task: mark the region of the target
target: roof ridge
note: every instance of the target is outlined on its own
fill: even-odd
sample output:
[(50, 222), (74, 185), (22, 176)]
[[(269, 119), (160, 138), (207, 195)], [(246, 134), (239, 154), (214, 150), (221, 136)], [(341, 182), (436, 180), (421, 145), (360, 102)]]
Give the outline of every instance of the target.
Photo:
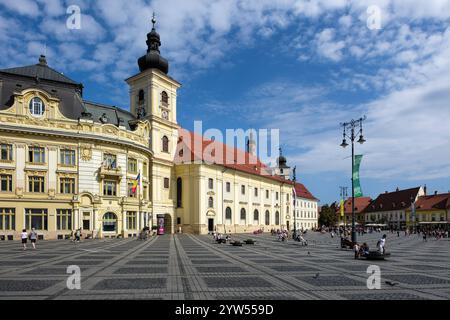
[(129, 114), (133, 116), (134, 116), (131, 112), (122, 108), (117, 106), (113, 106), (97, 102), (91, 101), (84, 99), (83, 98), (83, 103), (86, 103), (101, 107), (102, 107), (113, 110), (124, 112)]

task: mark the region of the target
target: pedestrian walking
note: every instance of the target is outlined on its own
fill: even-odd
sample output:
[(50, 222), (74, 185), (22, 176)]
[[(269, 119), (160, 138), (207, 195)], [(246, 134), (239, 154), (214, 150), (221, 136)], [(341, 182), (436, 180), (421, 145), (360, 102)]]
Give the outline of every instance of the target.
[(77, 229), (75, 235), (75, 240), (76, 242), (80, 242), (81, 234), (81, 229)]
[(23, 250), (26, 250), (27, 248), (27, 244), (28, 234), (26, 230), (27, 229), (23, 229), (21, 235), (22, 244), (23, 246)]
[(36, 249), (36, 243), (38, 236), (34, 228), (32, 228), (32, 229), (29, 236), (30, 240), (34, 250)]

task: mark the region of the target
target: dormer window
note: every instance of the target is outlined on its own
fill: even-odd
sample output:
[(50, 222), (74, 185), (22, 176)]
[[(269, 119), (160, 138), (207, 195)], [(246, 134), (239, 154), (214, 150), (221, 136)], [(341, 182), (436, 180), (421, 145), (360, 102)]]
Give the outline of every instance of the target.
[(43, 102), (40, 98), (36, 97), (30, 101), (30, 103), (29, 108), (32, 115), (36, 117), (39, 117), (43, 115), (45, 111), (45, 106)]
[(100, 117), (100, 118), (99, 120), (104, 124), (108, 122), (108, 118), (105, 113)]

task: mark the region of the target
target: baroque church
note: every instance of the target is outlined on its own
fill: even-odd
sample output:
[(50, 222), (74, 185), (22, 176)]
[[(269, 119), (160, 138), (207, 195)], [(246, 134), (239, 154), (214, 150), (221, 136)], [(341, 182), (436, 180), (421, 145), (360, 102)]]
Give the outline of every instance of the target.
[[(301, 184), (290, 181), (290, 171), (285, 156), (279, 155), (277, 168), (270, 168), (257, 159), (253, 142), (245, 151), (215, 141), (209, 140), (181, 128), (177, 121), (177, 92), (181, 84), (169, 76), (169, 63), (160, 53), (161, 42), (153, 21), (153, 28), (147, 36), (148, 53), (138, 59), (139, 73), (126, 80), (130, 90), (130, 111), (84, 100), (82, 84), (72, 80), (49, 66), (45, 57), (41, 56), (35, 65), (0, 70), (0, 240), (19, 239), (21, 230), (35, 228), (42, 239), (66, 239), (74, 230), (81, 229), (84, 237), (135, 237), (143, 228), (156, 229), (159, 234), (179, 232), (201, 234), (212, 232), (244, 233), (256, 230), (285, 229), (293, 230), (295, 221), (297, 228), (309, 229), (317, 227), (318, 215), (318, 200)], [(245, 161), (221, 161), (220, 157), (231, 159), (241, 158)], [(294, 206), (293, 187), (298, 195)]]

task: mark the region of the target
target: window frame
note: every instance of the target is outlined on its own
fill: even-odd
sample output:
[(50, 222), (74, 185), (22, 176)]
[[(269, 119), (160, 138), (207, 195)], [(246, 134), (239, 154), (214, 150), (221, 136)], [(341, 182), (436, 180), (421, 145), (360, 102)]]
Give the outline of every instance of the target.
[[(28, 176), (28, 192), (31, 193), (44, 193), (46, 192), (45, 181), (45, 177), (43, 176)], [(39, 191), (33, 191), (36, 190), (36, 183), (38, 183), (38, 187)]]
[[(59, 180), (59, 186), (60, 188), (59, 193), (62, 194), (75, 194), (76, 192), (76, 180), (75, 178), (67, 177), (60, 177)], [(69, 187), (69, 191), (71, 190), (72, 192), (65, 192), (66, 190), (67, 184)]]
[(72, 228), (73, 222), (72, 224), (73, 214), (72, 209), (57, 209), (56, 212), (56, 230), (61, 231), (67, 231), (72, 230)]
[(16, 227), (16, 212), (15, 208), (0, 208), (0, 230), (3, 231), (15, 231)]
[[(46, 110), (44, 101), (39, 97), (36, 96), (32, 98), (29, 103), (29, 109), (28, 107), (30, 114), (34, 117), (40, 117), (44, 116)], [(37, 104), (40, 106), (38, 106), (39, 114), (35, 113)]]
[[(113, 180), (104, 180), (103, 183), (103, 196), (108, 197), (116, 197), (117, 195), (117, 182)], [(111, 194), (107, 194), (109, 193), (107, 188), (109, 187), (107, 186), (113, 186), (111, 189)]]
[[(60, 150), (60, 159), (59, 164), (63, 166), (76, 166), (76, 151), (72, 149), (68, 149), (66, 148)], [(68, 156), (70, 160), (69, 163), (66, 163), (66, 162)]]
[[(13, 175), (11, 174), (1, 174), (0, 177), (0, 192), (9, 193), (11, 193), (13, 189)], [(3, 190), (3, 182), (6, 181), (6, 190)]]
[(137, 159), (133, 158), (129, 158), (127, 164), (128, 173), (133, 174), (137, 174), (138, 172), (138, 163)]
[[(46, 163), (46, 149), (45, 147), (33, 146), (29, 146), (28, 149), (28, 162), (32, 164), (39, 164), (41, 165)], [(40, 161), (36, 161), (36, 158), (39, 158)], [(35, 156), (38, 155), (38, 157)]]
[[(0, 144), (0, 161), (13, 161), (13, 145), (11, 144), (4, 143)], [(6, 157), (4, 160), (3, 155), (5, 151), (6, 155)]]

